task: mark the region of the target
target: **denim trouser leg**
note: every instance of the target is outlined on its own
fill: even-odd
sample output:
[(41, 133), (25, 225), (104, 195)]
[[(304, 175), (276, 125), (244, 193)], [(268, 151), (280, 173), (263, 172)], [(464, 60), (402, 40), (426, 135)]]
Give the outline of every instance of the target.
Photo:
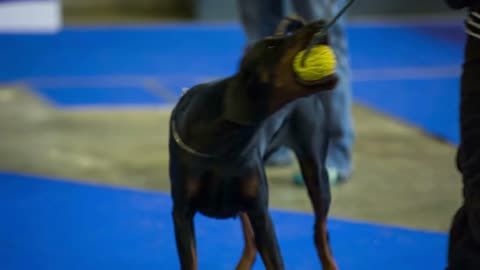
[[(329, 30), (330, 43), (337, 57), (337, 73), (340, 80), (338, 85), (335, 90), (318, 94), (327, 114), (328, 125), (330, 136), (330, 140), (327, 161), (327, 167), (338, 169), (341, 175), (347, 176), (351, 173), (352, 167), (352, 148), (354, 140), (354, 131), (352, 115), (351, 76), (348, 48), (344, 27), (345, 21), (343, 17)], [(330, 20), (338, 11), (345, 4), (345, 0), (296, 0), (292, 2), (294, 8), (298, 15), (304, 18), (308, 21), (313, 21), (321, 19)]]
[[(237, 0), (237, 3), (239, 11), (240, 19), (247, 37), (247, 45), (251, 45), (257, 41), (265, 37), (273, 34), (276, 28), (285, 15), (284, 4), (282, 0)], [(293, 162), (293, 160), (287, 148), (281, 148), (270, 156), (267, 162), (267, 165), (283, 166), (288, 165)]]
[(284, 16), (284, 8), (282, 0), (237, 0), (237, 4), (239, 11), (240, 19), (247, 37), (248, 46), (265, 37), (273, 34), (277, 26)]
[[(329, 151), (327, 159), (327, 166), (339, 170), (340, 174), (347, 176), (351, 173), (351, 154), (354, 137), (353, 124), (351, 108), (352, 104), (351, 95), (350, 69), (349, 65), (348, 48), (344, 30), (344, 20), (340, 19), (330, 30), (330, 42), (336, 54), (338, 63), (337, 72), (340, 79), (338, 87), (333, 91), (322, 93), (318, 95), (326, 110), (331, 141), (330, 140)], [(272, 34), (278, 24), (285, 15), (283, 1), (279, 0), (237, 0), (240, 13), (240, 18), (246, 33), (249, 45), (264, 37)], [(334, 15), (344, 3), (344, 0), (293, 0), (292, 5), (298, 15), (309, 21), (321, 19), (331, 19)]]

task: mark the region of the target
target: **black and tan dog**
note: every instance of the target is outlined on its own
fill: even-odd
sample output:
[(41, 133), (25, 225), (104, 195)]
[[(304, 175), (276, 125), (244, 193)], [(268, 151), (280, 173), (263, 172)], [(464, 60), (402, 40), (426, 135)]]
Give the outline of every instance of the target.
[[(260, 41), (245, 52), (239, 70), (235, 75), (221, 80), (193, 87), (182, 96), (172, 113), (170, 121), (170, 164), (171, 194), (173, 198), (173, 215), (178, 253), (182, 270), (197, 270), (196, 246), (193, 219), (197, 211), (209, 217), (222, 219), (240, 216), (245, 236), (245, 248), (237, 269), (251, 269), (258, 250), (267, 270), (285, 269), (268, 209), (268, 186), (263, 161), (279, 146), (284, 145), (294, 150), (299, 161), (315, 214), (314, 241), (324, 270), (338, 269), (330, 251), (326, 223), (327, 215), (331, 200), (329, 184), (325, 166), (328, 139), (325, 124), (325, 113), (319, 99), (310, 97), (317, 92), (334, 89), (338, 78), (333, 74), (315, 82), (306, 82), (299, 79), (292, 70), (292, 61), (297, 54), (306, 48), (315, 33), (325, 25), (322, 21), (305, 25), (301, 20), (286, 18), (280, 25), (275, 35)], [(329, 43), (326, 36), (321, 44)]]

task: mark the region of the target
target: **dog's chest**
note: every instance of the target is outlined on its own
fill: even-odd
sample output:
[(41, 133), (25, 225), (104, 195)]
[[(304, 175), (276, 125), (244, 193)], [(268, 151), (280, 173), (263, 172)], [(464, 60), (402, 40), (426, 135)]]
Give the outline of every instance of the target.
[(253, 202), (257, 197), (260, 186), (259, 178), (254, 174), (250, 174), (242, 177), (217, 174), (211, 172), (207, 172), (197, 179), (191, 179), (187, 186), (190, 196), (190, 200), (194, 207), (201, 213), (209, 217), (218, 218), (228, 218), (237, 216), (240, 211), (245, 211)]

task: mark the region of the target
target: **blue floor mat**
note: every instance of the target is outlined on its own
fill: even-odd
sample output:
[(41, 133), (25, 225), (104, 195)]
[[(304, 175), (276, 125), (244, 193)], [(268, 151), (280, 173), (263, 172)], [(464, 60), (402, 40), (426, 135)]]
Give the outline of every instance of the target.
[[(58, 270), (153, 269), (179, 269), (175, 246), (171, 216), (171, 200), (167, 194), (72, 183), (40, 177), (26, 176), (8, 173), (0, 173), (0, 211), (2, 218), (0, 225), (0, 269), (5, 270)], [(329, 223), (332, 248), (341, 270), (405, 270), (443, 269), (446, 259), (447, 238), (445, 234), (333, 219)], [(233, 269), (240, 255), (243, 242), (238, 219), (221, 221), (197, 216), (196, 221), (199, 265), (201, 269)], [(275, 210), (272, 213), (287, 269), (321, 269), (314, 250), (312, 235), (313, 215)], [(258, 259), (254, 269), (264, 269)]]
[(461, 64), (463, 53), (464, 34), (460, 24), (457, 25), (438, 25), (434, 26), (416, 25), (399, 25), (393, 26), (371, 25), (367, 27), (353, 27), (347, 31), (351, 57), (352, 69), (371, 69), (413, 67), (427, 67), (457, 65)]
[(459, 92), (460, 82), (458, 78), (450, 79), (410, 80), (384, 81), (368, 82), (356, 82), (354, 86), (355, 91), (353, 92), (355, 101), (407, 123), (418, 127), (430, 134), (444, 139), (452, 143), (458, 144), (460, 139), (458, 122), (459, 120), (459, 110), (460, 94)]

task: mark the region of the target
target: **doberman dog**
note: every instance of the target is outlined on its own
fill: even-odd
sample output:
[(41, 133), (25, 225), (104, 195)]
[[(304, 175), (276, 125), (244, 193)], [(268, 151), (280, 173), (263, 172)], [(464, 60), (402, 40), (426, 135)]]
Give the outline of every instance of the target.
[[(236, 269), (250, 269), (254, 263), (257, 249), (267, 270), (285, 269), (268, 207), (268, 185), (263, 161), (280, 146), (286, 146), (292, 149), (297, 156), (315, 214), (314, 240), (319, 257), (324, 270), (336, 270), (337, 266), (332, 256), (329, 244), (326, 221), (331, 199), (329, 183), (325, 165), (328, 141), (324, 108), (318, 98), (312, 97), (315, 93), (334, 89), (338, 80), (336, 74), (329, 75), (317, 81), (303, 81), (292, 71), (292, 61), (299, 52), (305, 49), (316, 32), (326, 24), (322, 21), (305, 24), (302, 19), (286, 17), (280, 24), (275, 34), (256, 43), (246, 51), (240, 63), (239, 71), (230, 77), (192, 87), (180, 99), (171, 114), (169, 143), (171, 190), (173, 202), (173, 216), (177, 249), (182, 270), (193, 270), (198, 269), (193, 217), (198, 212), (209, 217), (220, 219), (240, 216), (245, 238), (245, 248)], [(328, 46), (328, 35), (320, 43)]]

